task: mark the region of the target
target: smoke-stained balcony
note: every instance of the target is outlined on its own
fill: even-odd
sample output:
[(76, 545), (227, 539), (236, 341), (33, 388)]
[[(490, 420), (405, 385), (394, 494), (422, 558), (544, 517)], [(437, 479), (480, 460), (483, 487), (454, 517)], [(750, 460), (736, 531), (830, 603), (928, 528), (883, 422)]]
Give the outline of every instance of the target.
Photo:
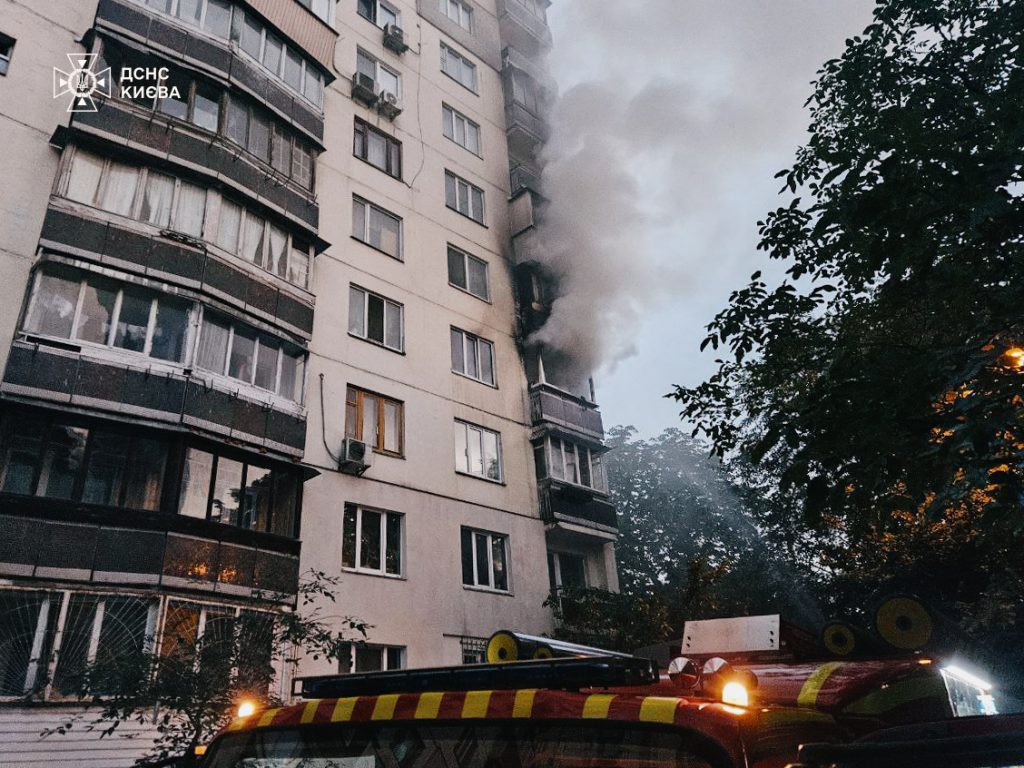
[(618, 533), (617, 515), (616, 508), (601, 494), (579, 486), (555, 479), (548, 478), (540, 481), (539, 489), (542, 518), (550, 524), (586, 529), (595, 532), (599, 538), (615, 538)]
[(546, 0), (499, 0), (499, 24), (502, 41), (532, 55), (550, 47), (553, 40), (546, 21), (546, 9), (549, 4)]
[(535, 427), (552, 427), (564, 429), (589, 438), (600, 444), (603, 440), (603, 421), (598, 407), (593, 403), (545, 383), (531, 385), (531, 418)]

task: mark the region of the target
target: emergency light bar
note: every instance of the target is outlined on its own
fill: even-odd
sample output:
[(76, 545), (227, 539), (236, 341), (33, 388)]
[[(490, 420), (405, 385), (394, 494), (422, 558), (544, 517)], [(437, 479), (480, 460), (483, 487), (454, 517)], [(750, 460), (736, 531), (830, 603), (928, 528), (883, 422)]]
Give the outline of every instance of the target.
[(657, 664), (651, 660), (629, 657), (594, 657), (533, 660), (511, 663), (486, 664), (299, 678), (294, 679), (292, 687), (292, 695), (308, 699), (411, 693), (478, 690), (503, 690), (541, 688), (575, 690), (593, 688), (642, 686), (657, 683), (659, 679)]

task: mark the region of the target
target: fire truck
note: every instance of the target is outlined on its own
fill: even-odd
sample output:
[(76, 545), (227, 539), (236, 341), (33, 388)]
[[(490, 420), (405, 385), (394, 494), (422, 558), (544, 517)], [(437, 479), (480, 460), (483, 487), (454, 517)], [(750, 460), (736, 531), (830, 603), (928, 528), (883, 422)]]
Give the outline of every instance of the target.
[(683, 641), (666, 649), (648, 649), (646, 656), (627, 655), (509, 631), (496, 632), (488, 642), (486, 664), (296, 679), (294, 704), (266, 709), (248, 708), (202, 751), (201, 768), (732, 768), (938, 766), (1024, 766), (1024, 716), (999, 716), (993, 686), (978, 672), (922, 654), (877, 660), (796, 660), (791, 646), (795, 642), (777, 616), (687, 623)]

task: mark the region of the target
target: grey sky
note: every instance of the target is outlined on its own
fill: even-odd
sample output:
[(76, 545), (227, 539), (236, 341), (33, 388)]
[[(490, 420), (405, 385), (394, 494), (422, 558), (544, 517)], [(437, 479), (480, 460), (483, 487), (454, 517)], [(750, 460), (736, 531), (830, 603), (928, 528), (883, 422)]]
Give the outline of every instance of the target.
[(756, 269), (764, 268), (765, 257), (756, 251), (756, 222), (779, 202), (775, 172), (787, 166), (804, 138), (808, 117), (803, 107), (819, 65), (842, 52), (845, 39), (860, 32), (870, 20), (872, 0), (557, 0), (548, 12), (555, 43), (549, 66), (565, 99), (556, 105), (546, 187), (557, 207), (544, 245), (557, 270), (575, 275), (563, 317), (580, 317), (581, 308), (592, 307), (593, 349), (581, 329), (553, 326), (566, 345), (604, 366), (596, 381), (606, 425), (629, 423), (648, 436), (679, 423), (675, 404), (660, 397), (676, 383), (694, 385), (714, 369), (714, 353), (698, 353), (704, 326)]

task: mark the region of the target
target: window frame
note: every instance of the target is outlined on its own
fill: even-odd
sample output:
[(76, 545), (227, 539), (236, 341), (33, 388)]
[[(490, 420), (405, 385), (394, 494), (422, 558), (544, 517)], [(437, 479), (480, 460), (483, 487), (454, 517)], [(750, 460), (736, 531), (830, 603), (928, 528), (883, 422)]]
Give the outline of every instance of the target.
[[(486, 227), (486, 196), (484, 190), (449, 170), (445, 168), (445, 201), (446, 207), (479, 224)], [(467, 207), (468, 213), (460, 210), (460, 191), (465, 187), (467, 198)], [(450, 204), (448, 198), (448, 188), (449, 178), (454, 185), (455, 193), (455, 206)], [(474, 216), (474, 191), (479, 193), (480, 205), (479, 218)]]
[[(442, 102), (442, 133), (448, 140), (477, 157), (483, 159), (482, 133), (481, 126), (461, 112), (446, 103)], [(456, 138), (458, 132), (457, 125), (460, 120), (464, 123), (463, 134), (468, 137), (468, 130), (471, 126), (476, 130), (478, 151), (474, 150), (467, 144), (460, 143)], [(447, 131), (448, 119), (448, 112), (452, 116), (452, 133), (450, 136)]]
[[(289, 346), (300, 353), (295, 359), (301, 362), (301, 372), (296, 370), (298, 379), (293, 388), (305, 393), (305, 379), (307, 372), (308, 353), (298, 346), (267, 332), (229, 316), (213, 311), (208, 312), (206, 307), (202, 307), (198, 323), (193, 365), (196, 369), (229, 381), (245, 385), (254, 390), (264, 393), (269, 393), (302, 407), (304, 400), (297, 401), (281, 391), (285, 370), (284, 357), (291, 357), (286, 350)], [(224, 351), (222, 371), (212, 370), (200, 364), (199, 357), (207, 322), (228, 326), (228, 336)], [(249, 381), (230, 375), (235, 339), (239, 328), (254, 336), (254, 353), (249, 362), (251, 369)], [(271, 390), (255, 384), (261, 351), (265, 337), (272, 339), (277, 343), (275, 367), (275, 389)]]
[[(440, 45), (441, 49), (441, 71), (448, 77), (472, 93), (479, 95), (479, 67), (466, 56), (456, 51), (453, 47), (442, 41)], [(471, 80), (472, 84), (468, 84), (448, 71), (447, 64), (450, 57), (459, 62), (460, 73), (468, 70), (471, 74)]]
[[(450, 327), (453, 346), (455, 336), (460, 334), (462, 341), (462, 348), (463, 370), (459, 370), (456, 366), (456, 360), (452, 360), (452, 373), (478, 382), (497, 389), (497, 363), (494, 342), (454, 326)], [(491, 365), (490, 363), (492, 381), (483, 378), (483, 355), (482, 350), (484, 346), (490, 349)], [(476, 343), (475, 361), (476, 369), (481, 375), (474, 376), (468, 372), (468, 363), (471, 341)]]
[[(350, 321), (348, 332), (350, 336), (366, 341), (399, 354), (405, 354), (405, 309), (404, 305), (375, 292), (354, 284), (350, 284), (349, 299), (351, 303), (353, 292), (361, 292), (363, 296), (363, 304), (362, 323), (365, 334), (361, 335), (352, 330)], [(369, 320), (369, 303), (368, 298), (372, 296), (384, 302), (384, 316), (382, 325), (383, 331), (383, 340), (379, 341), (368, 336)], [(388, 333), (388, 304), (399, 309), (400, 326), (399, 331), (400, 344), (398, 348), (391, 346), (387, 343)], [(351, 320), (351, 306), (349, 315)]]
[[(346, 389), (346, 410), (345, 427), (346, 437), (365, 443), (377, 453), (398, 458), (404, 458), (405, 434), (404, 418), (405, 414), (404, 402), (349, 384)], [(377, 427), (376, 441), (371, 442), (362, 434), (365, 414), (364, 401), (367, 396), (376, 399), (376, 409), (375, 420)], [(398, 450), (394, 451), (384, 447), (387, 443), (386, 422), (386, 406), (389, 404), (397, 407), (398, 414), (397, 427), (398, 431), (397, 440)], [(350, 406), (355, 409), (353, 419), (352, 430), (349, 422)], [(353, 393), (356, 401), (349, 399)]]
[(17, 42), (17, 39), (0, 32), (0, 76), (7, 76), (13, 56), (13, 52)]
[[(401, 181), (403, 168), (403, 149), (402, 142), (359, 117), (355, 115), (354, 120), (353, 145), (353, 156), (374, 167), (391, 177)], [(385, 157), (384, 168), (371, 161), (369, 157), (369, 136), (372, 133), (385, 140)], [(362, 133), (362, 154), (358, 151), (360, 139)], [(397, 153), (397, 158), (392, 155), (393, 150)], [(391, 167), (397, 164), (397, 168)], [(396, 163), (391, 162), (396, 159)]]
[[(465, 555), (462, 538), (463, 532), (468, 532), (471, 546), (470, 556), (471, 558), (473, 583), (466, 583), (465, 578), (465, 571), (463, 571), (462, 582), (464, 588), (500, 594), (513, 595), (513, 585), (510, 564), (511, 558), (510, 535), (489, 531), (468, 526), (460, 526), (460, 555), (464, 559)], [(501, 543), (504, 554), (506, 588), (495, 587), (494, 550), (494, 542), (496, 538), (501, 538)], [(478, 563), (478, 536), (486, 536), (486, 542), (489, 584), (479, 584)]]
[[(355, 220), (353, 220), (353, 230), (352, 237), (367, 246), (400, 262), (404, 262), (404, 221), (401, 217), (377, 205), (358, 195), (353, 194), (353, 216), (355, 206), (359, 205), (363, 206), (363, 231), (361, 236), (354, 231), (355, 225)], [(370, 215), (372, 211), (398, 222), (398, 232), (397, 253), (392, 253), (370, 242)]]
[[(465, 443), (466, 447), (465, 458), (467, 469), (463, 470), (459, 466), (459, 461), (457, 456), (455, 470), (458, 475), (474, 478), (501, 485), (505, 485), (505, 477), (503, 463), (503, 452), (501, 436), (500, 432), (460, 419), (455, 419), (456, 429), (465, 429)], [(496, 439), (496, 465), (498, 472), (498, 478), (490, 477), (487, 473), (486, 458), (483, 441), (485, 434), (493, 435)], [(482, 474), (475, 474), (469, 464), (469, 441), (473, 431), (477, 432), (479, 437)], [(456, 439), (455, 447), (458, 448), (460, 440)]]
[[(45, 266), (34, 273), (28, 302), (18, 327), (20, 333), (59, 339), (88, 348), (147, 358), (163, 364), (180, 366), (188, 364), (193, 336), (193, 321), (196, 310), (194, 302), (174, 297), (148, 287), (122, 281), (82, 270), (60, 270), (48, 273)], [(78, 287), (69, 335), (65, 337), (29, 329), (27, 324), (40, 298), (43, 279), (47, 273), (62, 279), (76, 280)], [(101, 343), (77, 337), (90, 276), (117, 286), (114, 303), (110, 316), (106, 340)], [(151, 295), (143, 350), (137, 351), (115, 345), (123, 304), (125, 289), (132, 287)], [(186, 322), (181, 341), (181, 359), (171, 360), (152, 356), (152, 350), (161, 300), (169, 307), (179, 303), (185, 310)]]
[[(547, 477), (553, 480), (602, 494), (608, 494), (604, 463), (591, 446), (561, 437), (547, 435), (543, 444)], [(591, 479), (591, 484), (582, 483), (583, 475), (580, 464), (585, 451), (587, 471)], [(557, 456), (560, 460), (560, 475), (556, 475), (552, 470), (556, 459), (555, 442), (559, 443)], [(574, 471), (574, 478), (567, 477), (569, 464), (567, 457), (570, 452), (574, 460), (571, 464)], [(569, 446), (572, 451), (566, 451)]]
[(373, 19), (363, 14), (360, 8), (360, 3), (357, 2), (356, 10), (358, 15), (381, 29), (385, 29), (387, 25), (381, 23), (380, 16), (380, 12), (382, 8), (393, 15), (395, 19), (394, 24), (401, 29), (401, 13), (398, 8), (383, 0), (369, 0), (373, 5)]
[[(448, 285), (488, 303), (491, 303), (490, 292), (490, 270), (488, 262), (473, 255), (458, 247), (448, 243), (446, 254), (449, 260), (446, 264), (448, 271)], [(469, 270), (470, 261), (483, 265), (485, 296), (470, 290)], [(453, 281), (450, 269), (450, 258), (453, 253), (462, 257), (464, 271), (466, 275), (466, 286), (461, 286)]]
[[(475, 23), (475, 16), (473, 8), (460, 0), (440, 0), (439, 4), (441, 12), (451, 21), (467, 32), (473, 34)], [(457, 8), (456, 13), (458, 18), (452, 17), (452, 8)]]
[(554, 588), (553, 593), (557, 595), (566, 587), (563, 580), (561, 557), (568, 557), (577, 558), (581, 560), (583, 566), (582, 571), (584, 578), (583, 588), (590, 588), (591, 580), (588, 567), (588, 558), (584, 555), (576, 553), (557, 550), (547, 550), (548, 560), (550, 586)]
[(359, 72), (359, 61), (360, 57), (374, 65), (374, 90), (377, 95), (385, 90), (382, 86), (380, 75), (381, 70), (382, 70), (395, 78), (397, 93), (394, 94), (397, 99), (401, 100), (402, 94), (402, 78), (401, 73), (387, 65), (377, 57), (360, 46), (357, 46), (357, 57), (356, 72)]
[[(349, 657), (348, 670), (343, 669), (343, 662), (341, 658), (338, 659), (338, 666), (339, 674), (361, 674), (356, 670), (357, 650), (361, 648), (381, 651), (381, 671), (386, 671), (400, 669), (406, 669), (408, 664), (407, 655), (407, 646), (390, 645), (352, 642), (348, 644), (350, 652)], [(396, 652), (401, 656), (398, 666), (391, 666), (391, 652)]]
[[(399, 580), (406, 579), (406, 516), (400, 513), (352, 503), (345, 503), (342, 521), (342, 551), (341, 570), (348, 572), (352, 572)], [(363, 543), (362, 538), (364, 512), (376, 514), (380, 516), (380, 546), (379, 553), (381, 568), (375, 569), (362, 565)], [(398, 520), (398, 541), (394, 542), (400, 567), (397, 573), (388, 572), (387, 557), (392, 543), (388, 536), (388, 520)], [(355, 536), (354, 540), (355, 548), (352, 554), (354, 565), (345, 565), (345, 527), (351, 511), (355, 512)]]

